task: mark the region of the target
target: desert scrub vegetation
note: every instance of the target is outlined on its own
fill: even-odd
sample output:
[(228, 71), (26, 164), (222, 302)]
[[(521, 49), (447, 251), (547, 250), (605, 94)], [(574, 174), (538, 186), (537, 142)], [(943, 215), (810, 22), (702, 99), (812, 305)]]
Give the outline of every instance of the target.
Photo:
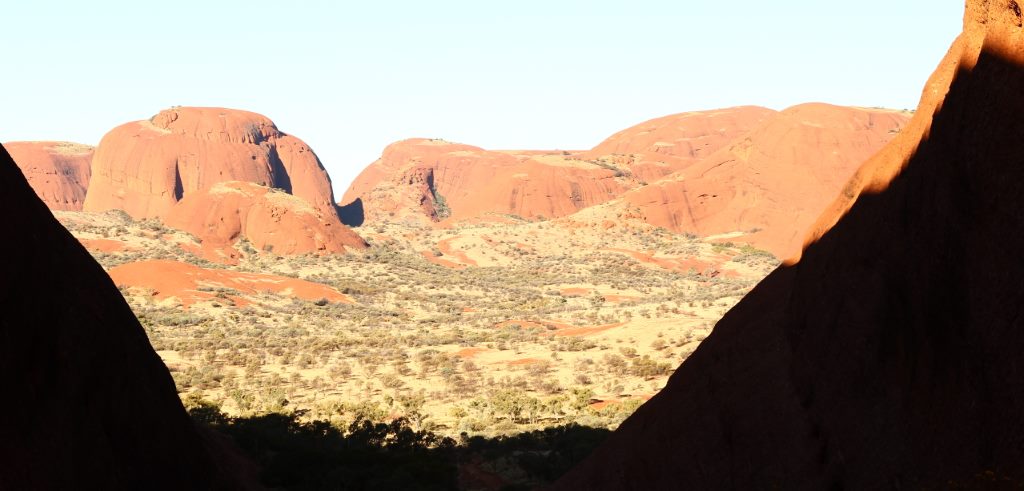
[[(243, 253), (237, 266), (205, 264), (176, 245), (191, 239), (156, 223), (131, 221), (127, 216), (96, 217), (85, 215), (68, 215), (77, 225), (71, 230), (84, 238), (106, 236), (138, 245), (131, 250), (95, 254), (106, 267), (144, 259), (163, 258), (213, 267), (297, 278), (328, 286), (351, 299), (351, 303), (294, 297), (286, 292), (247, 294), (215, 284), (200, 284), (194, 288), (213, 297), (185, 307), (173, 297), (159, 301), (151, 290), (132, 286), (121, 291), (167, 365), (183, 397), (202, 397), (233, 419), (288, 412), (304, 424), (322, 420), (342, 429), (357, 421), (384, 423), (402, 417), (412, 429), (453, 437), (493, 437), (572, 423), (613, 429), (641, 403), (661, 389), (673, 369), (692, 352), (722, 314), (770, 270), (770, 260), (741, 246), (709, 244), (661, 229), (603, 231), (601, 235), (569, 233), (550, 222), (429, 229), (377, 223), (371, 233), (382, 234), (367, 251), (347, 254), (282, 256), (256, 249), (243, 240), (235, 247)], [(677, 258), (712, 256), (729, 255), (734, 261), (705, 270), (663, 267)], [(434, 263), (431, 258), (460, 260), (457, 252), (479, 263), (451, 268)], [(642, 251), (657, 261), (639, 259), (623, 251)], [(734, 274), (717, 274), (728, 267)]]

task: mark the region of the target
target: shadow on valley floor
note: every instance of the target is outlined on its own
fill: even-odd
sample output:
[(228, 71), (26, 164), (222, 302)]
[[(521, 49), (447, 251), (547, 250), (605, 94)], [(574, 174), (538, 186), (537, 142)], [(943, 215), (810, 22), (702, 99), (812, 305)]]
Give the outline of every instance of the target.
[(300, 414), (273, 413), (249, 417), (228, 417), (213, 403), (201, 401), (190, 405), (189, 414), (196, 423), (231, 438), (241, 451), (259, 466), (261, 483), (271, 489), (315, 490), (326, 489), (491, 489), (509, 490), (531, 489), (552, 483), (585, 457), (611, 433), (606, 429), (571, 425), (548, 428), (514, 435), (489, 438), (463, 435), (457, 440), (414, 428), (404, 417), (388, 423), (365, 421), (357, 421), (342, 429), (325, 421), (300, 421)]

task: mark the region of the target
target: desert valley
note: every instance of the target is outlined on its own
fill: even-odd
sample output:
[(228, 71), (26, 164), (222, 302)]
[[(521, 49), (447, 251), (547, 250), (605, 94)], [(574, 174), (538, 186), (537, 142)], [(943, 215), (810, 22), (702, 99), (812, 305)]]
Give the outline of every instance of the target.
[(360, 175), (337, 204), (329, 180), (314, 151), (261, 115), (232, 109), (175, 107), (111, 130), (96, 148), (65, 142), (5, 142), (40, 197), (107, 271), (129, 302), (186, 400), (208, 399), (233, 416), (287, 410), (334, 422), (405, 417), (423, 428), (450, 435), (520, 431), (573, 422), (611, 429), (663, 386), (668, 376), (696, 347), (722, 315), (784, 258), (798, 254), (806, 228), (855, 169), (907, 125), (907, 112), (808, 104), (777, 112), (755, 106), (676, 114), (633, 125), (586, 151), (494, 151), (438, 140), (412, 139), (394, 143)]
[(0, 448), (0, 488), (196, 489), (823, 489), (1018, 489), (1024, 485), (1023, 380), (1019, 373), (1023, 264), (1015, 254), (1024, 237), (1019, 195), (1024, 77), (1024, 17), (1018, 4), (967, 0), (962, 32), (926, 84), (917, 110), (805, 103), (778, 110), (753, 105), (652, 115), (582, 149), (492, 149), (415, 134), (385, 146), (340, 195), (315, 149), (267, 116), (239, 108), (180, 106), (138, 109), (149, 117), (115, 126), (95, 145), (64, 141), (5, 141), (0, 156), (0, 207), (16, 209), (0, 267), (5, 313), (1, 320), (0, 368), (15, 374), (10, 390), (25, 400), (1, 408)]

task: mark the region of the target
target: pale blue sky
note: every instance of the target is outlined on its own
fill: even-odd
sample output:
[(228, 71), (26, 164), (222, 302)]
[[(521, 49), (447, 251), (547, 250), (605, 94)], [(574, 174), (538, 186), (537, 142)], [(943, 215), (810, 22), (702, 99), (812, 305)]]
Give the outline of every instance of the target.
[(864, 106), (915, 108), (924, 82), (961, 28), (962, 0), (775, 1), (505, 1), (363, 2), (327, 1), (218, 1), (214, 0), (53, 2), (32, 0), (5, 5), (0, 45), (6, 79), (0, 94), (0, 141), (58, 139), (97, 144), (104, 133), (120, 123), (146, 118), (171, 105), (221, 106), (256, 111), (273, 119), (282, 131), (301, 137), (317, 152), (332, 176), (338, 198), (356, 174), (393, 141), (411, 137), (443, 138), (493, 149), (525, 148), (576, 149), (592, 147), (609, 134), (647, 119), (682, 111), (752, 104), (781, 109), (797, 103), (815, 101)]

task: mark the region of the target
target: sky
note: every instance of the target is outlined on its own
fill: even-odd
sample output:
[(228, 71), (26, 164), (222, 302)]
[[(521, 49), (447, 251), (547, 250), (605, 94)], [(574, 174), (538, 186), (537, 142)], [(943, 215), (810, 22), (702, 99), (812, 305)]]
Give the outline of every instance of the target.
[(577, 1), (319, 1), (208, 0), (59, 2), (36, 0), (5, 4), (0, 40), (4, 77), (0, 93), (0, 141), (65, 140), (96, 145), (107, 131), (127, 121), (146, 119), (169, 106), (213, 106), (251, 110), (271, 118), (280, 130), (305, 140), (330, 172), (338, 199), (355, 176), (392, 142), (413, 137), (439, 138), (491, 149), (586, 149), (620, 130), (649, 119), (678, 112), (753, 104), (777, 109), (812, 101), (845, 105), (915, 108), (925, 82), (961, 29), (963, 0), (861, 0), (857, 2), (736, 0), (723, 2), (681, 0)]

